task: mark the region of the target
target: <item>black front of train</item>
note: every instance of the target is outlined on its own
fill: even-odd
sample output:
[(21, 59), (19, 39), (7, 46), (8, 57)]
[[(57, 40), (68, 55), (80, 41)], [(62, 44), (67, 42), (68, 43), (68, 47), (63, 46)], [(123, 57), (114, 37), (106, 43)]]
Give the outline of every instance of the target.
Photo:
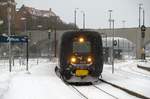
[(68, 82), (70, 83), (79, 82), (93, 82), (97, 81), (102, 72), (103, 68), (103, 61), (102, 42), (101, 37), (97, 32), (85, 31), (80, 31), (76, 32), (69, 32), (63, 35), (61, 43), (59, 61), (60, 59), (60, 73), (63, 80)]

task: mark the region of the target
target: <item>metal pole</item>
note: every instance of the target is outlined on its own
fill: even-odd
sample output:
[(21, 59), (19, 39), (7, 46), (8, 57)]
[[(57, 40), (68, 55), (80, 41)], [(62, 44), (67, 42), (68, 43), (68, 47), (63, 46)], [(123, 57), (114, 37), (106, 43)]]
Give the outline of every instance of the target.
[(112, 73), (114, 73), (114, 20), (112, 20), (113, 26), (113, 39), (112, 42), (113, 40), (112, 45)]
[(48, 54), (49, 52), (48, 56), (51, 61), (51, 50), (50, 52), (51, 44), (51, 36), (52, 30), (49, 29), (48, 32), (48, 43), (49, 41), (48, 50)]
[(83, 14), (83, 24), (82, 22), (83, 26), (83, 29), (85, 29), (85, 12), (83, 11), (80, 12)]
[(75, 24), (74, 28), (76, 29), (76, 15), (77, 11), (75, 11), (79, 8), (75, 8), (74, 13), (74, 26)]
[(143, 25), (145, 25), (145, 10), (143, 8)]
[(75, 24), (74, 28), (76, 29), (76, 10), (75, 8), (74, 15), (74, 26)]
[(83, 14), (83, 29), (85, 29), (85, 11)]
[(109, 12), (109, 27), (111, 30), (111, 23), (112, 19), (111, 18), (112, 10), (108, 10)]
[(106, 50), (107, 48), (107, 34), (105, 34), (106, 36), (105, 40), (106, 38)]
[(27, 52), (27, 60), (26, 71), (28, 71), (28, 61), (29, 57), (28, 44), (28, 37), (26, 38), (27, 40), (26, 49), (27, 47), (26, 51), (27, 50), (26, 54)]
[(12, 70), (11, 63), (11, 39), (10, 41), (11, 35), (11, 21), (10, 23), (11, 19), (11, 14), (10, 16), (11, 10), (9, 2), (11, 1), (8, 1), (8, 29), (9, 43), (9, 72), (13, 71)]
[(139, 6), (139, 29), (141, 26), (141, 11), (142, 7), (140, 6), (144, 5), (140, 3)]
[(120, 53), (119, 48), (119, 37), (118, 39), (118, 60), (120, 57), (119, 58), (120, 54), (119, 51)]
[(56, 52), (57, 48), (57, 44), (55, 43), (57, 43), (56, 38), (56, 29), (55, 27), (54, 38), (55, 44), (55, 48), (54, 52), (55, 50), (54, 55), (55, 59), (56, 58), (57, 50)]

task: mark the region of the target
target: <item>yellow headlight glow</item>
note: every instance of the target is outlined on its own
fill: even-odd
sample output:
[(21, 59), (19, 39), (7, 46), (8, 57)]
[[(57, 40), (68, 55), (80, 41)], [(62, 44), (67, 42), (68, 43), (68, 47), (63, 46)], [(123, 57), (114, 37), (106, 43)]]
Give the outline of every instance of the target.
[(88, 58), (88, 62), (91, 62), (93, 60), (90, 58)]
[(92, 62), (92, 58), (90, 57), (88, 57), (87, 60), (88, 63), (91, 63)]
[(80, 37), (79, 40), (80, 43), (82, 43), (86, 40), (82, 37)]
[(72, 63), (75, 63), (76, 62), (76, 58), (74, 57), (72, 57), (71, 60)]

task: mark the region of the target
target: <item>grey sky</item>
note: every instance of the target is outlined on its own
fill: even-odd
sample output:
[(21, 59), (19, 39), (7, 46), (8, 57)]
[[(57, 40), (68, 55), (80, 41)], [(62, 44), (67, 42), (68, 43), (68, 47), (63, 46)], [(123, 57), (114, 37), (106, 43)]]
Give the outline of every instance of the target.
[(137, 27), (138, 25), (138, 5), (139, 3), (143, 3), (146, 15), (146, 23), (145, 21), (146, 26), (150, 26), (150, 0), (16, 0), (17, 4), (17, 7), (19, 7), (23, 4), (24, 4), (31, 7), (35, 7), (35, 8), (48, 10), (50, 8), (64, 21), (68, 23), (70, 22), (74, 22), (74, 10), (75, 8), (79, 8), (79, 10), (77, 10), (77, 25), (80, 27), (82, 27), (82, 15), (81, 10), (83, 10), (86, 14), (86, 27), (89, 28), (108, 28), (109, 24), (108, 23), (109, 13), (108, 15), (108, 10), (111, 9), (113, 10), (112, 16), (115, 20), (115, 27), (122, 27), (122, 20), (126, 20), (126, 27)]

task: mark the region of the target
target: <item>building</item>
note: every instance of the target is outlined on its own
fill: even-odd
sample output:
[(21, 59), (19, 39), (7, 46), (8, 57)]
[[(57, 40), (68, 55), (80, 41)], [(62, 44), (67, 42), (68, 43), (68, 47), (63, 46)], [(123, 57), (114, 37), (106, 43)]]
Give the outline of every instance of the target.
[(28, 7), (24, 5), (17, 11), (16, 16), (16, 30), (19, 30), (17, 31), (21, 30), (21, 31), (25, 29), (25, 25), (26, 27), (26, 29), (29, 30), (39, 30), (39, 29), (43, 30), (47, 30), (53, 27), (55, 27), (53, 26), (57, 24), (56, 23), (58, 24), (63, 23), (61, 19), (51, 10), (51, 8), (48, 10), (41, 10), (30, 7)]
[(11, 28), (11, 34), (14, 34), (15, 30), (15, 18), (16, 8), (16, 4), (14, 0), (0, 0), (0, 21), (1, 19), (4, 23), (0, 26), (0, 33), (6, 33), (7, 35), (8, 32), (8, 7), (12, 9), (10, 10), (9, 11), (10, 11), (11, 21), (10, 20), (11, 25), (10, 30)]

